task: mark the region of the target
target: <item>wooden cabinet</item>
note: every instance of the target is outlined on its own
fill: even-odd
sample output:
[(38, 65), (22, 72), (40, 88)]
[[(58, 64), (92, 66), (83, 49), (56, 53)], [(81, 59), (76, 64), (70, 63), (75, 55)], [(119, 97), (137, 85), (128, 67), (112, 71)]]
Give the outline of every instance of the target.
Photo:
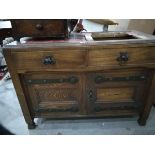
[(140, 125), (145, 125), (151, 109), (155, 94), (155, 38), (147, 35), (141, 34), (146, 39), (110, 41), (91, 41), (83, 39), (86, 34), (76, 35), (68, 40), (61, 43), (57, 42), (40, 42), (38, 45), (37, 41), (23, 43), (15, 42), (3, 48), (5, 56), (20, 103), (24, 116), (29, 128), (35, 128), (34, 118), (79, 118), (117, 116), (132, 116), (139, 115), (139, 120), (138, 121)]
[(4, 39), (13, 35), (11, 35), (12, 31), (11, 28), (0, 28), (0, 45), (4, 44), (3, 43), (3, 40), (6, 40)]
[(64, 38), (68, 37), (68, 31), (67, 20), (59, 19), (54, 19), (50, 20), (44, 19), (45, 20), (33, 19), (13, 19), (11, 20), (12, 28), (13, 37), (19, 39), (22, 37), (49, 37), (60, 38)]

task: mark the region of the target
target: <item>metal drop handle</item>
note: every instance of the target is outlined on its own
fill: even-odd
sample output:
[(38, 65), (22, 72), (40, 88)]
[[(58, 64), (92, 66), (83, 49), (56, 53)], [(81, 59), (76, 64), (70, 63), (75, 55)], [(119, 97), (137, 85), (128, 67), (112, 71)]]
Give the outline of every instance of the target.
[(50, 65), (51, 64), (52, 65), (56, 64), (56, 61), (54, 57), (52, 56), (47, 56), (43, 58), (43, 64), (46, 65)]
[(119, 58), (118, 56), (116, 60), (120, 63), (118, 64), (122, 65), (124, 64), (129, 60), (128, 53), (127, 52), (120, 52)]
[(40, 24), (38, 24), (35, 26), (37, 30), (43, 30), (43, 26)]

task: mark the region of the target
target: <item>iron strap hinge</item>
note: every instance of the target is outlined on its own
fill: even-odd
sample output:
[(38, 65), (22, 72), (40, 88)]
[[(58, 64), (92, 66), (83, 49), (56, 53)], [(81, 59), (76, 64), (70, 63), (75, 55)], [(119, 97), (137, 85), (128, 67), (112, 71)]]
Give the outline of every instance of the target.
[(43, 84), (58, 83), (65, 83), (76, 84), (79, 80), (76, 76), (72, 76), (68, 78), (53, 79), (30, 79), (26, 80), (26, 83), (29, 84)]
[(121, 77), (108, 77), (100, 76), (101, 75), (97, 76), (94, 78), (95, 83), (100, 84), (98, 83), (102, 83), (108, 81), (122, 82), (123, 81), (142, 81), (147, 79), (148, 78), (144, 75), (135, 76)]

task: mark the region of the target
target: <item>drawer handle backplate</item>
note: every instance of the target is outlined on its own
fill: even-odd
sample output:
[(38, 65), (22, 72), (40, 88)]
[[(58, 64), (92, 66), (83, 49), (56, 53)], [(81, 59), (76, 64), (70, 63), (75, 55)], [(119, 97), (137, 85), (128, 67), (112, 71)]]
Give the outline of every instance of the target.
[(56, 64), (56, 60), (55, 59), (53, 56), (47, 56), (43, 58), (43, 64), (46, 65), (52, 65)]
[(36, 27), (37, 30), (43, 30), (43, 26), (41, 24), (37, 24)]
[(120, 63), (118, 64), (122, 65), (124, 64), (129, 60), (128, 53), (127, 52), (120, 52), (119, 58), (118, 56), (116, 60)]

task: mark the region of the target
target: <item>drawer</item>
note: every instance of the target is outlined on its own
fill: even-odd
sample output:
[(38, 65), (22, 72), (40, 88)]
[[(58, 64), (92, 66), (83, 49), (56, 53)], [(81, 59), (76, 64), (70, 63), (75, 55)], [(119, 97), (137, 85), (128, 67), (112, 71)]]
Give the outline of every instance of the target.
[(147, 73), (144, 71), (115, 71), (113, 72), (95, 73), (91, 73), (87, 75), (87, 100), (89, 109), (95, 113), (102, 113), (106, 110), (135, 110), (139, 111), (142, 104), (142, 100), (147, 82)]
[(12, 52), (12, 58), (14, 62), (17, 69), (36, 70), (42, 70), (61, 69), (68, 69), (80, 68), (85, 66), (85, 60), (86, 54), (85, 50), (79, 50), (81, 49), (75, 50), (64, 49), (60, 50), (56, 49), (52, 49), (49, 51), (24, 51)]
[(82, 109), (81, 100), (82, 91), (82, 87), (80, 85), (81, 81), (81, 77), (79, 75), (75, 74), (70, 74), (66, 73), (62, 75), (63, 74), (57, 73), (58, 74), (50, 73), (26, 73), (28, 74), (21, 75), (21, 78), (28, 98), (32, 113), (35, 115), (40, 115), (48, 114), (52, 116), (68, 114), (72, 115), (76, 114), (81, 113)]
[(91, 66), (112, 66), (116, 67), (121, 66), (136, 66), (138, 65), (143, 66), (151, 64), (154, 64), (155, 66), (155, 48), (153, 47), (145, 47), (141, 48), (126, 48), (120, 49), (122, 48), (110, 49), (112, 48), (106, 49), (94, 49), (89, 51), (88, 65)]
[(13, 31), (14, 36), (27, 37), (50, 37), (55, 36), (53, 37), (59, 36), (63, 36), (67, 35), (67, 20), (56, 19), (54, 20), (11, 20)]

